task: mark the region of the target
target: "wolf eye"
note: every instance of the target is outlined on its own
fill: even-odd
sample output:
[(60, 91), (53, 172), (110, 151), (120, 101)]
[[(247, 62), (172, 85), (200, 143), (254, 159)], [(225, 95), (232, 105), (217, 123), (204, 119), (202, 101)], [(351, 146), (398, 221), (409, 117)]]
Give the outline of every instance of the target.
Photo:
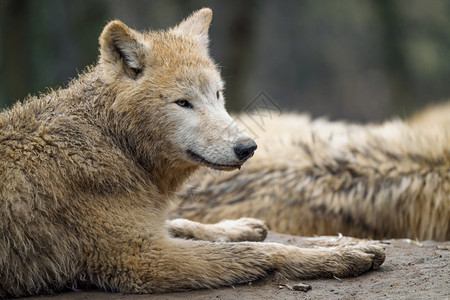
[(176, 104), (182, 107), (188, 108), (192, 108), (193, 106), (185, 99), (179, 99), (175, 101)]
[(221, 98), (220, 97), (220, 91), (217, 91), (216, 94), (217, 99)]

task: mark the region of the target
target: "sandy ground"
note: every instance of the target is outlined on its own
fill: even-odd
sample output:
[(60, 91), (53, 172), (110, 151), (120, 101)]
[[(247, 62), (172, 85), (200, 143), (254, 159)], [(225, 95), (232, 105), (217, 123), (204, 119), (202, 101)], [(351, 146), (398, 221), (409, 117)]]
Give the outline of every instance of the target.
[[(409, 240), (386, 240), (373, 242), (385, 245), (387, 256), (386, 261), (380, 269), (352, 278), (340, 278), (321, 280), (303, 280), (297, 281), (287, 280), (275, 274), (264, 280), (238, 286), (211, 290), (205, 290), (155, 295), (133, 295), (114, 293), (106, 293), (95, 289), (85, 291), (60, 293), (52, 296), (32, 297), (27, 299), (149, 299), (387, 299), (450, 299), (450, 242), (417, 242)], [(325, 237), (305, 238), (279, 234), (271, 232), (268, 237), (267, 241), (274, 241), (302, 247), (319, 247), (357, 241), (351, 238)], [(312, 289), (306, 292), (288, 289), (298, 283), (310, 285)]]

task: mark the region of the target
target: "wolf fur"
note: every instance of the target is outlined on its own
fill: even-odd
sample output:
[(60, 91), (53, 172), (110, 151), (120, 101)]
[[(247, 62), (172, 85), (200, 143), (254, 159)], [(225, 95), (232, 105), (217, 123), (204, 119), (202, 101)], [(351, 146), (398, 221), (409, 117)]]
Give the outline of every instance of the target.
[[(333, 235), (339, 233), (356, 237), (382, 239), (387, 238), (407, 238), (425, 240), (450, 240), (450, 104), (443, 104), (425, 110), (406, 121), (394, 120), (376, 125), (360, 125), (328, 121), (323, 119), (311, 120), (307, 115), (284, 114), (278, 117), (273, 114), (264, 120), (264, 130), (257, 131), (259, 148), (255, 156), (238, 172), (225, 173), (216, 171), (202, 170), (191, 178), (180, 193), (180, 207), (175, 210), (175, 215), (202, 222), (215, 222), (224, 218), (233, 219), (245, 216), (263, 219), (272, 231), (298, 235)], [(243, 115), (236, 118), (244, 124), (252, 124), (251, 115)]]
[(65, 287), (77, 287), (82, 283), (95, 285), (106, 290), (134, 293), (163, 292), (215, 287), (256, 280), (275, 270), (290, 278), (307, 278), (357, 275), (380, 266), (384, 260), (384, 250), (377, 246), (364, 244), (323, 249), (305, 249), (273, 243), (245, 242), (228, 242), (245, 240), (259, 241), (264, 239), (267, 231), (263, 222), (251, 218), (206, 225), (180, 219), (166, 222), (168, 202), (188, 176), (202, 165), (217, 169), (228, 170), (239, 168), (252, 154), (256, 146), (253, 140), (235, 124), (224, 108), (223, 85), (217, 68), (208, 55), (208, 30), (212, 15), (211, 9), (201, 9), (173, 28), (165, 31), (136, 32), (119, 21), (112, 21), (104, 29), (100, 37), (100, 62), (63, 88), (38, 97), (33, 97), (0, 114), (0, 296), (21, 296), (53, 292)]

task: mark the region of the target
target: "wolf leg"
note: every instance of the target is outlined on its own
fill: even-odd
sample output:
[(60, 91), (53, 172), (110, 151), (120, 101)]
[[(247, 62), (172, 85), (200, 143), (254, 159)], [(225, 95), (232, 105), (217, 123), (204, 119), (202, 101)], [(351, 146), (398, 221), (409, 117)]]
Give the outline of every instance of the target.
[[(141, 293), (168, 292), (202, 288), (210, 288), (248, 282), (265, 276), (271, 272), (279, 272), (288, 278), (304, 278), (356, 276), (371, 269), (376, 269), (383, 263), (385, 255), (381, 247), (370, 245), (342, 246), (336, 248), (306, 249), (273, 243), (244, 242), (240, 243), (218, 243), (170, 238), (164, 238), (146, 242), (139, 240), (139, 247), (131, 247), (133, 243), (123, 244), (121, 248), (111, 252), (105, 251), (99, 252), (91, 263), (90, 277), (94, 283), (101, 287), (122, 292)], [(117, 253), (113, 257), (105, 256), (109, 253)]]
[(237, 220), (225, 220), (219, 223), (213, 224), (204, 224), (184, 219), (175, 219), (166, 221), (166, 227), (171, 235), (175, 237), (209, 241), (233, 242), (244, 241), (262, 241), (266, 238), (268, 229), (262, 220), (250, 218), (242, 218)]

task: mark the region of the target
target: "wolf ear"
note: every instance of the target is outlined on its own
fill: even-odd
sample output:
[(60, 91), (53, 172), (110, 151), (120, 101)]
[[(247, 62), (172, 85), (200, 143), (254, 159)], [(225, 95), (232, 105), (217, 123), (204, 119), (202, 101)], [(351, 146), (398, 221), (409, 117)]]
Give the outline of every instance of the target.
[(203, 8), (193, 13), (179, 24), (175, 27), (173, 29), (174, 32), (182, 35), (190, 35), (196, 37), (203, 47), (204, 46), (207, 50), (209, 43), (209, 39), (208, 32), (212, 18), (212, 10), (208, 8)]
[(139, 40), (139, 33), (129, 28), (123, 23), (117, 20), (108, 23), (105, 27), (99, 39), (100, 47), (100, 58), (102, 63), (111, 65), (116, 72), (123, 72), (130, 77), (135, 79), (141, 74), (144, 68), (145, 56), (145, 47)]

